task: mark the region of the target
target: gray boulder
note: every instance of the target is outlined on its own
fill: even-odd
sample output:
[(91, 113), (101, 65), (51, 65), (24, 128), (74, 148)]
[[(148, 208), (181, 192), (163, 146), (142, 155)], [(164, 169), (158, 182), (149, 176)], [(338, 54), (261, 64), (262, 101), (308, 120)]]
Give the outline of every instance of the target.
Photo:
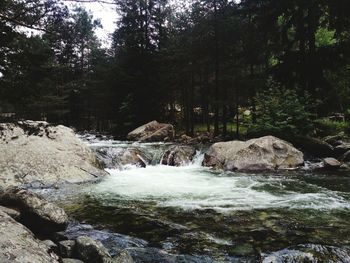
[(244, 142), (240, 141), (222, 142), (212, 145), (205, 154), (203, 165), (205, 166), (234, 171), (235, 170), (251, 171), (284, 169), (295, 168), (303, 164), (304, 162), (303, 153), (295, 148), (287, 142), (272, 136), (266, 136)]
[(16, 123), (0, 123), (0, 185), (5, 187), (31, 183), (34, 181), (40, 181), (46, 184), (52, 184), (60, 182), (69, 182), (73, 183), (87, 181), (106, 174), (107, 173), (99, 168), (99, 164), (96, 157), (89, 147), (80, 140), (71, 129), (61, 125), (57, 126), (53, 126), (45, 122), (23, 121)]
[(86, 263), (106, 263), (111, 261), (111, 257), (107, 250), (102, 244), (100, 241), (97, 241), (89, 237), (85, 236), (81, 236), (77, 238), (76, 243), (76, 251), (78, 258), (82, 260)]
[(112, 169), (117, 168), (121, 168), (126, 165), (135, 165), (141, 167), (145, 167), (151, 162), (150, 158), (143, 153), (140, 149), (134, 148), (117, 148), (111, 147), (109, 148), (102, 148), (97, 150), (97, 154), (100, 161), (104, 164), (106, 168), (110, 168)]
[(15, 187), (10, 187), (7, 191), (0, 195), (0, 204), (11, 207), (16, 208), (20, 213), (20, 221), (22, 222), (33, 231), (44, 232), (54, 232), (59, 231), (65, 229), (68, 223), (68, 217), (64, 210), (54, 204), (47, 201), (42, 197), (35, 193), (31, 192), (28, 190), (22, 189)]
[(188, 146), (182, 146), (174, 145), (176, 146), (171, 146), (163, 155), (161, 162), (163, 165), (176, 166), (180, 166), (188, 164), (192, 161), (194, 156), (195, 156), (196, 152), (195, 148)]
[(174, 139), (175, 135), (174, 127), (170, 124), (168, 124), (160, 123), (156, 121), (153, 121), (143, 125), (132, 131), (127, 135), (127, 140), (146, 142), (167, 141), (171, 141)]
[(0, 211), (0, 262), (5, 263), (13, 262), (22, 263), (58, 263), (59, 259), (57, 255), (51, 252), (48, 252), (48, 248), (46, 245), (35, 238), (31, 231), (30, 231), (24, 226), (17, 222), (4, 212)]

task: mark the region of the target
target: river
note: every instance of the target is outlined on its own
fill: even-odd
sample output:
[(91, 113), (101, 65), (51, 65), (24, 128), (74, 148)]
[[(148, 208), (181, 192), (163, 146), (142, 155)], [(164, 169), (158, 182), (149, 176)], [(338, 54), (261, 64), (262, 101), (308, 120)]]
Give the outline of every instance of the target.
[[(169, 145), (160, 143), (136, 143), (107, 140), (90, 140), (89, 145), (95, 150), (104, 148), (115, 149), (131, 147), (140, 149), (153, 158), (152, 164), (144, 168), (129, 166), (118, 169), (107, 169), (109, 176), (94, 184), (83, 185), (69, 194), (56, 195), (66, 210), (74, 219), (101, 229), (126, 235), (146, 241), (148, 247), (154, 247), (171, 254), (177, 254), (201, 256), (206, 258), (197, 262), (275, 262), (350, 262), (350, 178), (349, 174), (318, 172), (307, 170), (248, 174), (244, 173), (216, 171), (201, 166), (203, 155), (199, 150), (193, 162), (186, 166), (172, 167), (159, 164), (160, 156)], [(184, 260), (175, 262), (196, 262)]]

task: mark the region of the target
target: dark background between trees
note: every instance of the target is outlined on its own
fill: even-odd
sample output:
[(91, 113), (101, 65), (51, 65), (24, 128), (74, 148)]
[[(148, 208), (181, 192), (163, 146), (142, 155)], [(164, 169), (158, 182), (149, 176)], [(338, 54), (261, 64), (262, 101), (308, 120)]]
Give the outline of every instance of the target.
[[(193, 0), (188, 8), (175, 8), (165, 0), (116, 0), (111, 2), (120, 18), (112, 39), (112, 48), (103, 48), (93, 31), (101, 24), (82, 8), (68, 9), (63, 2), (48, 0), (1, 0), (0, 5), (0, 113), (16, 113), (16, 118), (41, 119), (82, 129), (102, 131), (122, 135), (138, 125), (155, 119), (175, 124), (177, 128), (191, 135), (198, 131), (208, 130), (216, 135), (235, 136), (245, 126), (250, 130), (264, 133), (283, 132), (306, 134), (314, 132), (316, 122), (327, 126), (327, 120), (321, 118), (337, 112), (347, 117), (350, 107), (350, 5), (348, 0), (244, 0), (238, 3), (226, 0)], [(40, 34), (25, 34), (18, 30), (20, 26), (39, 30)], [(340, 126), (347, 124), (343, 122), (334, 124)]]

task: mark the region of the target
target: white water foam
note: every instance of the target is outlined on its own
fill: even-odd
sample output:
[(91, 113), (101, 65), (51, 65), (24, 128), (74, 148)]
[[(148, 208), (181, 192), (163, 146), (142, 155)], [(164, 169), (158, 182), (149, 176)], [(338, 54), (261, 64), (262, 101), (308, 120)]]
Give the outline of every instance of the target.
[[(336, 193), (321, 187), (315, 191), (308, 193), (303, 193), (284, 190), (283, 182), (287, 180), (292, 180), (281, 176), (269, 176), (226, 173), (218, 174), (212, 172), (208, 169), (200, 166), (200, 157), (194, 161), (192, 165), (181, 167), (173, 167), (161, 165), (149, 166), (145, 169), (132, 167), (123, 171), (117, 170), (107, 170), (111, 175), (92, 189), (92, 194), (107, 201), (112, 199), (144, 201), (150, 201), (155, 202), (157, 206), (164, 207), (178, 207), (186, 210), (201, 209), (213, 209), (220, 212), (227, 212), (235, 210), (246, 210), (255, 209), (278, 208), (317, 209), (321, 210), (342, 209), (350, 209), (350, 202)], [(277, 193), (272, 191), (264, 190), (264, 185), (272, 185), (278, 188)]]

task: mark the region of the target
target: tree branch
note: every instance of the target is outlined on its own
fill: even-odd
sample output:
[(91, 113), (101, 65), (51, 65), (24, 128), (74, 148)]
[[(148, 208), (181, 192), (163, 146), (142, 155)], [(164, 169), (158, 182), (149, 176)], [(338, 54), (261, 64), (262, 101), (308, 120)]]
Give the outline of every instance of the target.
[(41, 31), (48, 33), (52, 33), (51, 32), (46, 30), (46, 29), (38, 27), (32, 25), (26, 24), (25, 23), (14, 19), (3, 15), (1, 14), (0, 13), (0, 18), (8, 22), (18, 26), (22, 26), (27, 28), (36, 30)]

